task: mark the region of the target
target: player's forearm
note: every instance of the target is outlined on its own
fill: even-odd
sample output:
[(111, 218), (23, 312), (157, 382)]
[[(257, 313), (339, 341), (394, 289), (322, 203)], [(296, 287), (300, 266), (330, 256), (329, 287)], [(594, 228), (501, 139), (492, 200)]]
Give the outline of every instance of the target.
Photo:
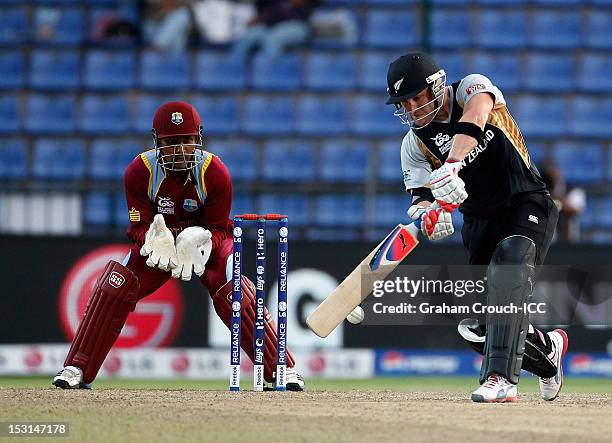
[[(483, 130), (489, 117), (489, 114), (492, 109), (494, 104), (493, 97), (487, 93), (483, 93), (475, 96), (467, 103), (463, 114), (459, 122), (463, 122), (472, 124)], [(478, 145), (478, 140), (471, 135), (463, 133), (458, 133), (454, 136), (452, 146), (448, 158), (457, 161), (461, 161)]]

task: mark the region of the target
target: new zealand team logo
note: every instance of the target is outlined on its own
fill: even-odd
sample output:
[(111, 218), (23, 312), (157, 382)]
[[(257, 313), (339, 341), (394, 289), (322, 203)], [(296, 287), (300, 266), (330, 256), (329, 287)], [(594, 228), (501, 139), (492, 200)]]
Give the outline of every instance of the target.
[(183, 118), (182, 113), (178, 112), (174, 112), (172, 115), (171, 120), (173, 124), (178, 125), (182, 124), (183, 122)]

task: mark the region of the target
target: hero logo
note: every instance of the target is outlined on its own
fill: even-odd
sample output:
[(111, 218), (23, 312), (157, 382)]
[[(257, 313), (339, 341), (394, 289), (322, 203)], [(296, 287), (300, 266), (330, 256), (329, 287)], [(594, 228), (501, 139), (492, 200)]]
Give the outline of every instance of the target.
[(471, 95), (472, 94), (478, 90), (481, 90), (486, 89), (485, 85), (483, 84), (473, 84), (466, 88), (466, 93), (467, 95)]
[(157, 209), (158, 213), (163, 214), (174, 214), (175, 212), (174, 202), (172, 201), (170, 197), (159, 197), (158, 202), (158, 207)]
[[(177, 281), (170, 278), (167, 283), (138, 303), (135, 310), (128, 317), (115, 346), (125, 348), (142, 346), (147, 347), (163, 347), (172, 344), (180, 327), (183, 314), (183, 298), (180, 287)], [(58, 303), (60, 325), (67, 340), (71, 341), (74, 337), (96, 282), (110, 260), (121, 262), (131, 250), (130, 245), (118, 244), (97, 248), (85, 255), (72, 264), (63, 281), (60, 291)], [(112, 272), (108, 280), (110, 285), (117, 287), (125, 283), (125, 277), (116, 272)]]
[(125, 280), (124, 276), (123, 276), (119, 273), (115, 271), (113, 271), (110, 275), (108, 279), (109, 284), (113, 287), (118, 289), (119, 288), (124, 284)]

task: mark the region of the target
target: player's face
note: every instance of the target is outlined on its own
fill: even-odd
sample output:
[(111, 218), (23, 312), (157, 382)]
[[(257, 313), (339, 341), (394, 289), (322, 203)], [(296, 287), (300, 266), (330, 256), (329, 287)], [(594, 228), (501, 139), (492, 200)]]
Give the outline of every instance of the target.
[(407, 113), (408, 112), (418, 127), (419, 126), (424, 126), (430, 123), (435, 116), (435, 102), (432, 95), (431, 88), (427, 87), (410, 99), (402, 101), (401, 104)]
[(163, 166), (168, 170), (175, 171), (185, 171), (191, 169), (195, 164), (195, 151), (200, 147), (197, 136), (172, 136), (159, 139), (159, 156)]

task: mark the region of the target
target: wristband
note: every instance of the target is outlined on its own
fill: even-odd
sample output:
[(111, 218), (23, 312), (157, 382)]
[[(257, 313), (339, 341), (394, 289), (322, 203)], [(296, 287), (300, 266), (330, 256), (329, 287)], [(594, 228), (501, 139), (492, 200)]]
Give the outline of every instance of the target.
[(455, 124), (454, 131), (456, 136), (458, 134), (463, 134), (469, 136), (473, 138), (477, 141), (477, 144), (481, 144), (484, 137), (484, 133), (482, 129), (477, 125), (473, 123), (469, 122), (459, 122)]

